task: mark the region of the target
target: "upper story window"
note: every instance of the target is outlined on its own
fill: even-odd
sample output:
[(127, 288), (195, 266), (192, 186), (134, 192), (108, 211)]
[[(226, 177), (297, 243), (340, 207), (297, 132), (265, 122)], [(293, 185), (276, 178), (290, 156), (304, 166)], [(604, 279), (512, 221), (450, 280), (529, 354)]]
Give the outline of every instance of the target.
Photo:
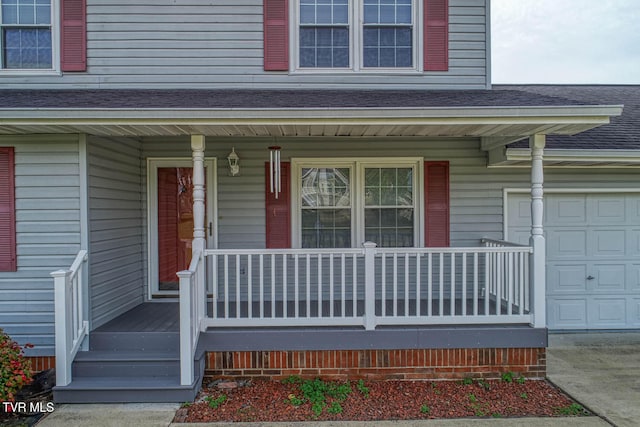
[(417, 10), (415, 0), (298, 0), (298, 21), (297, 48), (299, 69), (347, 69), (351, 70), (372, 69), (414, 69), (416, 65), (416, 56), (417, 32), (415, 26)]
[(5, 69), (53, 69), (52, 29), (52, 7), (51, 0), (0, 0), (0, 41), (1, 45), (0, 68)]

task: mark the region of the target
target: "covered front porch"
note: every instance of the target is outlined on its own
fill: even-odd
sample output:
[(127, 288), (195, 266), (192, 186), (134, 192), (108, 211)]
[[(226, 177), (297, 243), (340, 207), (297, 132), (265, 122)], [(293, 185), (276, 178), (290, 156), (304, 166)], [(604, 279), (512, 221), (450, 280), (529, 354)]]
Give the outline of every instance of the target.
[[(147, 300), (123, 314), (112, 299), (99, 305), (94, 281), (110, 273), (107, 267), (122, 259), (116, 246), (102, 246), (114, 229), (128, 239), (129, 211), (116, 219), (107, 201), (96, 202), (95, 217), (102, 222), (92, 233), (103, 239), (82, 249), (71, 267), (53, 273), (56, 291), (56, 357), (59, 390), (74, 384), (81, 354), (123, 347), (140, 360), (157, 351), (143, 345), (128, 349), (126, 342), (145, 335), (121, 318), (127, 314), (141, 318), (147, 304), (170, 307), (165, 316), (178, 316), (172, 323), (170, 347), (162, 349), (172, 365), (166, 371), (177, 388), (198, 389), (208, 353), (227, 351), (303, 351), (419, 349), (485, 349), (536, 348), (543, 353), (546, 346), (544, 244), (542, 224), (544, 132), (571, 133), (605, 122), (608, 117), (598, 107), (584, 112), (557, 106), (552, 116), (530, 107), (513, 114), (510, 108), (461, 107), (454, 110), (428, 109), (361, 110), (297, 112), (293, 110), (190, 112), (192, 118), (171, 119), (163, 111), (153, 124), (134, 115), (105, 121), (91, 113), (74, 112), (79, 117), (70, 127), (79, 131), (101, 132), (94, 154), (95, 164), (100, 166), (100, 156), (108, 156), (111, 141), (124, 148), (112, 157), (131, 161), (131, 169), (142, 176), (142, 165), (166, 151), (184, 160), (186, 150), (191, 154), (190, 191), (193, 235), (187, 241), (191, 250), (189, 266), (177, 272), (178, 290), (155, 296), (150, 284), (155, 278), (150, 266), (137, 280), (144, 283)], [(414, 171), (414, 239), (410, 247), (390, 247), (363, 239), (354, 231), (348, 248), (305, 248), (298, 242), (283, 248), (265, 248), (262, 225), (248, 219), (267, 216), (258, 189), (264, 192), (264, 147), (275, 140), (284, 146), (291, 159), (300, 158), (314, 164), (320, 159), (338, 160), (366, 155), (371, 165), (381, 168), (389, 159)], [(486, 168), (488, 157), (512, 141), (528, 136), (532, 155), (531, 170), (518, 179), (530, 188), (532, 223), (530, 245), (523, 246), (500, 240), (499, 196), (506, 181)], [(437, 230), (457, 237), (450, 244), (430, 245), (422, 235), (426, 228), (422, 168), (427, 159), (455, 164), (458, 182), (445, 193), (456, 195), (456, 212), (443, 214), (459, 228)], [(220, 160), (234, 144), (243, 157), (249, 152), (250, 169), (234, 179), (221, 167), (217, 170), (218, 208), (227, 210), (212, 221), (207, 212), (211, 176), (205, 173), (209, 150)], [(139, 266), (154, 253), (149, 192), (130, 201), (141, 215), (134, 219), (137, 242)], [(120, 339), (95, 349), (96, 333), (120, 319)], [(483, 184), (474, 182), (479, 177), (490, 184), (490, 205), (483, 207), (483, 197), (474, 195)], [(138, 186), (121, 184), (121, 177), (105, 173), (96, 183), (115, 182), (126, 190)], [(100, 249), (101, 271), (88, 274), (95, 248)], [(328, 141), (335, 151), (330, 156), (321, 146)], [(116, 294), (114, 290), (102, 287), (99, 296)], [(209, 239), (212, 232), (226, 234), (223, 239)], [(124, 370), (104, 372), (118, 378)], [(251, 189), (244, 194), (233, 194), (240, 187)], [(127, 140), (117, 140), (119, 132), (125, 132)], [(177, 297), (177, 307), (165, 297)], [(233, 241), (249, 235), (252, 241)], [(485, 224), (474, 219), (478, 211)], [(232, 226), (243, 232), (230, 233)], [(350, 169), (360, 173), (358, 164)]]

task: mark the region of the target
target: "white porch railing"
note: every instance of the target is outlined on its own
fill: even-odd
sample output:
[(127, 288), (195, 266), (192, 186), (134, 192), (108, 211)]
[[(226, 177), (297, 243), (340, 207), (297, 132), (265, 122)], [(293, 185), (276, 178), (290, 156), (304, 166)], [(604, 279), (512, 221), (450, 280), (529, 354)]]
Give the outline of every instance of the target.
[(85, 285), (83, 281), (87, 276), (88, 254), (87, 250), (80, 250), (69, 270), (60, 270), (52, 272), (51, 275), (54, 279), (55, 327), (56, 386), (67, 386), (72, 380), (71, 365), (85, 338), (88, 334), (88, 320), (85, 316)]
[(263, 250), (205, 250), (204, 255), (212, 259), (213, 273), (213, 298), (210, 313), (204, 321), (203, 327), (226, 327), (359, 325), (372, 330), (378, 325), (455, 324), (489, 324), (530, 323), (528, 261), (532, 248), (506, 244), (475, 248), (378, 248), (368, 242), (363, 249), (285, 249)]
[(180, 324), (180, 371), (181, 385), (191, 385), (194, 380), (194, 357), (202, 324), (203, 323), (206, 300), (205, 302), (204, 258), (200, 250), (193, 253), (191, 262), (188, 270), (181, 271), (177, 273), (179, 280), (179, 302)]

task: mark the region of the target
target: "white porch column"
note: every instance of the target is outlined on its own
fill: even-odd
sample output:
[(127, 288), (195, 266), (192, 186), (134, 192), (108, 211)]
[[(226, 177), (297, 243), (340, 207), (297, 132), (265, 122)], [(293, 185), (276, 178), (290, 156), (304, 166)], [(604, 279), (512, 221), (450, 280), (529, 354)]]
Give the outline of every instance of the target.
[(546, 255), (545, 238), (543, 234), (543, 215), (544, 209), (543, 198), (544, 194), (543, 187), (544, 180), (543, 169), (543, 154), (546, 141), (545, 135), (532, 135), (529, 140), (532, 158), (531, 171), (531, 212), (532, 224), (530, 241), (530, 245), (533, 249), (533, 253), (531, 258), (530, 279), (532, 307), (533, 309), (533, 327), (542, 328), (546, 327)]
[[(204, 167), (205, 149), (205, 135), (191, 135), (191, 144), (193, 164), (193, 213), (194, 227), (192, 249), (193, 254), (200, 252), (201, 256), (206, 248), (205, 209), (205, 171)], [(206, 272), (204, 261), (198, 270), (195, 278), (197, 286), (196, 290), (198, 303), (195, 317), (199, 323), (206, 317)]]

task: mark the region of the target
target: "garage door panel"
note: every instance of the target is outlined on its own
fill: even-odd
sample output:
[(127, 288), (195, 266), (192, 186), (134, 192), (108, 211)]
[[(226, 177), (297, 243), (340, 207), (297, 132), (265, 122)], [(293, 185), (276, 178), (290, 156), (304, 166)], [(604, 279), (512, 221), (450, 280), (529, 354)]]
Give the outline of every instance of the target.
[(627, 271), (627, 289), (630, 291), (640, 292), (640, 263), (636, 264), (632, 264), (628, 266)]
[(573, 259), (586, 257), (587, 253), (587, 232), (584, 230), (552, 229), (554, 230), (547, 230), (546, 236), (547, 240), (547, 258), (552, 259)]
[(514, 195), (514, 197), (508, 197), (507, 206), (509, 214), (509, 227), (522, 227), (530, 230), (531, 226), (531, 205), (529, 196), (525, 195)]
[(625, 196), (621, 196), (591, 195), (588, 210), (588, 223), (593, 225), (604, 224), (610, 225), (613, 224), (626, 224), (626, 209)]
[(592, 268), (593, 273), (590, 277), (595, 277), (590, 282), (594, 284), (592, 290), (596, 292), (604, 292), (608, 293), (615, 292), (625, 292), (626, 273), (625, 264), (599, 264), (595, 263)]
[(640, 297), (636, 298), (630, 298), (628, 302), (629, 309), (628, 312), (628, 325), (631, 327), (640, 328)]
[(590, 240), (588, 247), (590, 248), (589, 255), (596, 257), (625, 257), (627, 250), (627, 236), (626, 230), (617, 228), (597, 228), (590, 230)]
[(547, 266), (547, 274), (548, 294), (556, 294), (582, 292), (586, 291), (587, 265), (583, 263), (579, 264), (558, 264), (554, 263)]
[(587, 321), (590, 328), (623, 328), (626, 326), (627, 318), (627, 304), (625, 298), (600, 298), (596, 297), (589, 300), (588, 302)]
[(629, 257), (640, 257), (640, 229), (631, 229), (627, 236), (628, 251)]
[(585, 329), (587, 324), (587, 303), (584, 298), (580, 299), (557, 298), (550, 301), (547, 307), (548, 319), (548, 324), (553, 325), (557, 329)]
[(547, 208), (545, 213), (548, 222), (561, 225), (564, 224), (573, 226), (586, 224), (588, 214), (586, 197), (576, 197), (571, 199), (559, 198), (548, 198), (545, 200)]

